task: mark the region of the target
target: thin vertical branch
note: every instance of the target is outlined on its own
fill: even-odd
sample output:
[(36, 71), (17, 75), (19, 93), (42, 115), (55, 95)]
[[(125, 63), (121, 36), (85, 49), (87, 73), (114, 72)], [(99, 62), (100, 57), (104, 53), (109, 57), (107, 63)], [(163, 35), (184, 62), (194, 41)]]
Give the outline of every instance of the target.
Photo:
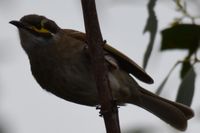
[(96, 10), (95, 0), (81, 0), (82, 4), (83, 13), (85, 25), (86, 35), (88, 44), (88, 48), (89, 50), (92, 63), (97, 87), (99, 96), (99, 102), (101, 106), (101, 114), (103, 115), (107, 133), (120, 133), (120, 129), (118, 116), (118, 112), (117, 105), (115, 105), (112, 97), (111, 90), (109, 87), (108, 74), (107, 76), (108, 71), (107, 67), (106, 67), (104, 58), (103, 49), (102, 47), (104, 42), (101, 33)]

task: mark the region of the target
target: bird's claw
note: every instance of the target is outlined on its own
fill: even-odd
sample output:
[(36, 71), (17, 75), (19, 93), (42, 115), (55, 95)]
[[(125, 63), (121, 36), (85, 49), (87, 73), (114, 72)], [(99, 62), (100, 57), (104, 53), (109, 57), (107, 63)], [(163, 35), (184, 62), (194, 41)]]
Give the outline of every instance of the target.
[[(110, 111), (106, 110), (103, 110), (101, 106), (102, 105), (98, 105), (97, 104), (96, 109), (101, 111), (99, 111), (99, 116), (101, 117), (106, 114), (110, 112)], [(112, 109), (110, 110), (113, 112), (118, 112), (119, 105), (118, 107), (117, 104), (117, 100), (112, 100)]]

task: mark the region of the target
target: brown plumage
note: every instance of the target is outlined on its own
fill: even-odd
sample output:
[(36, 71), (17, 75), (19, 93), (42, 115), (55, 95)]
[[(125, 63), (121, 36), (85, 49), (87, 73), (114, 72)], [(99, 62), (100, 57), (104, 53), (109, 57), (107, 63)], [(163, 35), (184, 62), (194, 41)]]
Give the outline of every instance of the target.
[[(84, 33), (78, 31), (67, 29), (62, 29), (56, 25), (54, 21), (50, 20), (43, 16), (33, 15), (28, 15), (23, 17), (22, 17), (20, 21), (11, 21), (10, 23), (18, 27), (22, 47), (28, 55), (30, 61), (32, 73), (35, 78), (42, 88), (68, 101), (84, 105), (91, 106), (99, 105), (97, 90), (94, 78), (89, 55), (88, 53), (86, 37)], [(113, 96), (119, 104), (131, 103), (143, 108), (157, 116), (172, 126), (180, 130), (185, 130), (187, 126), (187, 121), (194, 116), (193, 111), (187, 106), (164, 99), (142, 88), (138, 84), (130, 75), (131, 74), (140, 80), (146, 83), (153, 83), (152, 78), (141, 68), (133, 61), (126, 56), (106, 43), (103, 47), (104, 49), (106, 63), (109, 69), (108, 75), (109, 81)]]

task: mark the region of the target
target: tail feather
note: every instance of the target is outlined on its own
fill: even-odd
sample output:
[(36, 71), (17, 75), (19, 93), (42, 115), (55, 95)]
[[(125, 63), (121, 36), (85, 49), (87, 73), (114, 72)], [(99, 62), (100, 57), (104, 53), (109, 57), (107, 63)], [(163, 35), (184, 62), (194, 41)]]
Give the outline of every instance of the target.
[(141, 89), (141, 91), (143, 95), (147, 95), (153, 97), (162, 101), (170, 104), (174, 106), (183, 112), (186, 118), (189, 119), (193, 117), (194, 115), (194, 114), (193, 110), (192, 110), (187, 106), (180, 103), (174, 102), (163, 98), (148, 91), (144, 89)]
[(192, 110), (188, 107), (184, 105), (167, 100), (156, 95), (148, 91), (141, 88), (141, 92), (139, 101), (134, 98), (130, 102), (141, 107), (157, 116), (164, 121), (174, 127), (182, 131), (184, 131), (187, 127), (187, 120), (194, 116), (194, 114)]

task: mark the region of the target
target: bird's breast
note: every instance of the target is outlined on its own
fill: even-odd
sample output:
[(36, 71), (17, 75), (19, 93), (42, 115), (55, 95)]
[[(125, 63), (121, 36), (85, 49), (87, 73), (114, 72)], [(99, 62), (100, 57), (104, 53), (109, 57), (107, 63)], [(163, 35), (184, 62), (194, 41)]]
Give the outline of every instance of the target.
[(82, 55), (75, 55), (71, 58), (67, 57), (51, 56), (50, 53), (48, 57), (43, 57), (41, 56), (33, 59), (32, 57), (30, 60), (32, 73), (35, 78), (42, 88), (66, 100), (81, 104), (88, 105), (96, 105), (98, 96), (97, 95), (97, 91), (96, 86), (92, 72), (91, 65), (88, 59)]

